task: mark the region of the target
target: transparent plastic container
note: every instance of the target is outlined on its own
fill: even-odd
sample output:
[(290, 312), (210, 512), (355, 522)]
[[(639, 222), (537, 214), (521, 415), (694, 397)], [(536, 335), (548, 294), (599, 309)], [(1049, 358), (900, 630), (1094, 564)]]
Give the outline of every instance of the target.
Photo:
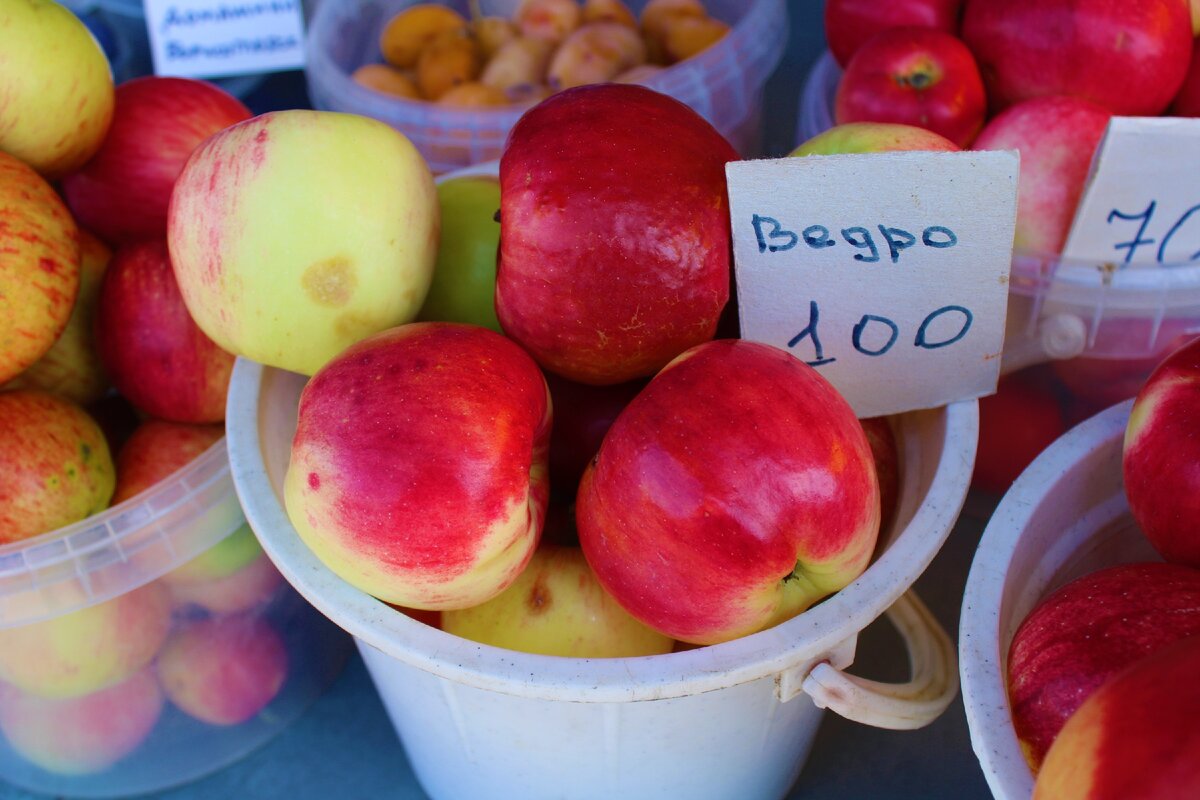
[[(377, 39), (385, 24), (398, 11), (415, 4), (417, 0), (322, 0), (309, 26), (306, 77), (314, 108), (355, 113), (382, 120), (407, 135), (437, 173), (499, 158), (508, 132), (528, 106), (487, 109), (453, 109), (426, 102), (390, 97), (358, 84), (349, 77), (358, 66), (382, 61)], [(787, 7), (784, 0), (710, 0), (706, 4), (710, 14), (734, 26), (721, 41), (696, 56), (672, 66), (644, 81), (645, 85), (681, 100), (706, 118), (745, 156), (757, 155), (762, 143), (760, 125), (763, 87), (784, 53), (788, 32)], [(481, 0), (482, 13), (510, 16), (517, 6), (517, 0)], [(445, 4), (467, 16), (467, 0), (448, 0)], [(627, 4), (637, 14), (645, 4), (644, 0), (633, 0)]]
[(1111, 407), (1073, 429), (1040, 455), (1005, 494), (987, 526), (972, 564), (964, 596), (959, 635), (960, 668), (965, 707), (972, 745), (996, 800), (1029, 800), (1036, 779), (1025, 759), (1014, 728), (1007, 690), (1007, 657), (1015, 631), (1040, 600), (1072, 580), (1099, 569), (1124, 563), (1161, 560), (1131, 517), (1123, 488), (1121, 462), (1122, 446), (1132, 400)]
[(285, 583), (249, 532), (231, 481), (224, 438), (193, 462), (139, 495), (77, 524), (28, 540), (0, 546), (0, 779), (42, 794), (76, 797), (125, 797), (186, 783), (235, 761), (280, 732), (330, 686), (350, 652), (350, 639), (313, 609)]

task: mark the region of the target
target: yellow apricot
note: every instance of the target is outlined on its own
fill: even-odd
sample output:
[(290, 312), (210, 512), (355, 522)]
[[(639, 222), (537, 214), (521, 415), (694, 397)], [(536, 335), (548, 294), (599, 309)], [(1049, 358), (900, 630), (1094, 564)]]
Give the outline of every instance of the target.
[(523, 36), (546, 39), (555, 42), (561, 42), (572, 32), (580, 26), (582, 19), (582, 9), (575, 0), (523, 0), (512, 18)]
[(361, 85), (379, 92), (398, 97), (410, 99), (420, 99), (420, 93), (413, 79), (405, 72), (386, 64), (366, 64), (356, 69), (351, 78)]
[(505, 44), (518, 36), (518, 31), (515, 25), (506, 18), (495, 16), (474, 18), (470, 24), (470, 31), (478, 44), (481, 55), (485, 60), (490, 59)]
[(477, 45), (464, 31), (450, 31), (439, 35), (421, 51), (416, 64), (416, 83), (423, 97), (435, 101), (455, 86), (474, 80), (479, 76), (482, 64)]
[(586, 25), (574, 32), (557, 50), (547, 72), (547, 83), (555, 90), (608, 81), (621, 73), (646, 61), (645, 44), (637, 31), (618, 23), (600, 22)]
[(703, 18), (691, 17), (675, 17), (670, 20), (663, 43), (665, 52), (669, 62), (674, 63), (700, 53), (721, 39), (729, 30), (729, 25), (719, 20), (708, 17)]
[(508, 97), (503, 90), (483, 84), (477, 81), (472, 81), (457, 85), (443, 94), (437, 101), (439, 105), (469, 108), (476, 108), (506, 106), (510, 102)]
[(462, 31), (466, 29), (466, 20), (451, 8), (435, 3), (422, 3), (407, 8), (393, 16), (385, 26), (380, 37), (380, 47), (383, 57), (389, 64), (404, 69), (413, 67), (417, 62), (420, 52), (441, 34), (452, 31)]
[(635, 17), (622, 0), (585, 0), (582, 10), (582, 20), (583, 24), (595, 22), (611, 22), (620, 24), (636, 29), (638, 25)]
[(506, 91), (521, 86), (529, 86), (542, 83), (550, 58), (554, 51), (554, 44), (546, 40), (524, 37), (518, 37), (502, 47), (484, 67), (480, 80), (484, 84)]
[(672, 20), (683, 17), (708, 18), (707, 11), (700, 0), (650, 0), (641, 12), (640, 21), (641, 30), (646, 43), (649, 61), (664, 64), (669, 61), (665, 45), (666, 34)]

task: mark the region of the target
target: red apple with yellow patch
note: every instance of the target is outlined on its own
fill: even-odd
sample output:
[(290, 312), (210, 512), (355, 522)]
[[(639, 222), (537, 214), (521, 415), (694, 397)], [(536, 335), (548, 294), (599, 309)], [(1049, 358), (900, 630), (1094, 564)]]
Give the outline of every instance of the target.
[(863, 429), (845, 399), (817, 372), (782, 349), (748, 341), (719, 340), (690, 349), (664, 368), (618, 417), (580, 483), (576, 513), (580, 543), (601, 584), (637, 619), (676, 639), (706, 645), (750, 634), (788, 619), (850, 582), (865, 569), (875, 546), (880, 524), (880, 497), (872, 453)]
[(530, 558), (539, 540), (548, 498), (547, 455), (552, 416), (548, 390), (537, 364), (514, 342), (485, 328), (453, 323), (414, 323), (377, 334), (347, 349), (315, 374), (303, 390), (284, 488), (286, 511), (302, 539), (330, 569), (353, 585), (389, 603), (419, 609), (460, 608), (487, 601), (511, 584)]

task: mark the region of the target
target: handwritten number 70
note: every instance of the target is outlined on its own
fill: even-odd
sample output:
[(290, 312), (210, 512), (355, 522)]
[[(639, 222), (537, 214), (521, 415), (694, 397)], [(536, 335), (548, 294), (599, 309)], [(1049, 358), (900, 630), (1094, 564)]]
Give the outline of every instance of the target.
[[(1146, 237), (1147, 229), (1156, 211), (1157, 202), (1152, 200), (1142, 212), (1129, 214), (1113, 209), (1109, 214), (1106, 221), (1111, 225), (1114, 220), (1131, 221), (1140, 221), (1137, 231), (1131, 240), (1114, 244), (1114, 250), (1126, 250), (1123, 263), (1127, 264), (1131, 263), (1138, 248), (1158, 244), (1155, 261), (1160, 264), (1164, 262), (1164, 255), (1172, 239), (1194, 214), (1200, 213), (1200, 205), (1194, 205), (1182, 214), (1160, 241)], [(1200, 256), (1200, 250), (1190, 255), (1189, 260), (1197, 260)]]

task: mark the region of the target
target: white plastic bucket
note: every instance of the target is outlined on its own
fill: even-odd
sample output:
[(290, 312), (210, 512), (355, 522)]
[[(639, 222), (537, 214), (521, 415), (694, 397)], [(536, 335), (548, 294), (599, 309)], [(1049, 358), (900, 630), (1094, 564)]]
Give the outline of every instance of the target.
[[(523, 654), (470, 642), (419, 623), (345, 583), (324, 567), (298, 538), (282, 505), (282, 488), (304, 377), (240, 359), (235, 367), (226, 413), (234, 480), (247, 516), (269, 555), (302, 595), (353, 635), (423, 788), (434, 798), (672, 798), (727, 800), (782, 797), (800, 773), (825, 705), (855, 719), (894, 728), (919, 727), (937, 717), (958, 691), (953, 645), (939, 625), (908, 589), (940, 549), (962, 506), (973, 462), (978, 421), (975, 401), (899, 416), (896, 427), (902, 458), (902, 490), (895, 523), (886, 533), (878, 558), (858, 580), (811, 610), (773, 629), (724, 644), (653, 657), (585, 660)], [(885, 685), (849, 677), (840, 672), (852, 662), (857, 634), (887, 610), (907, 641), (914, 678), (907, 684)]]
[(1039, 456), (1005, 494), (986, 528), (973, 561), (964, 596), (959, 635), (960, 666), (965, 708), (972, 744), (990, 788), (998, 800), (1026, 800), (1031, 796), (1035, 778), (1023, 755), (1014, 729), (1007, 692), (1007, 655), (1015, 631), (1041, 598), (1073, 579), (1104, 567), (1128, 562), (1161, 560), (1132, 521), (1124, 494), (1121, 466), (1122, 445), (1132, 401), (1123, 402), (1078, 425)]

